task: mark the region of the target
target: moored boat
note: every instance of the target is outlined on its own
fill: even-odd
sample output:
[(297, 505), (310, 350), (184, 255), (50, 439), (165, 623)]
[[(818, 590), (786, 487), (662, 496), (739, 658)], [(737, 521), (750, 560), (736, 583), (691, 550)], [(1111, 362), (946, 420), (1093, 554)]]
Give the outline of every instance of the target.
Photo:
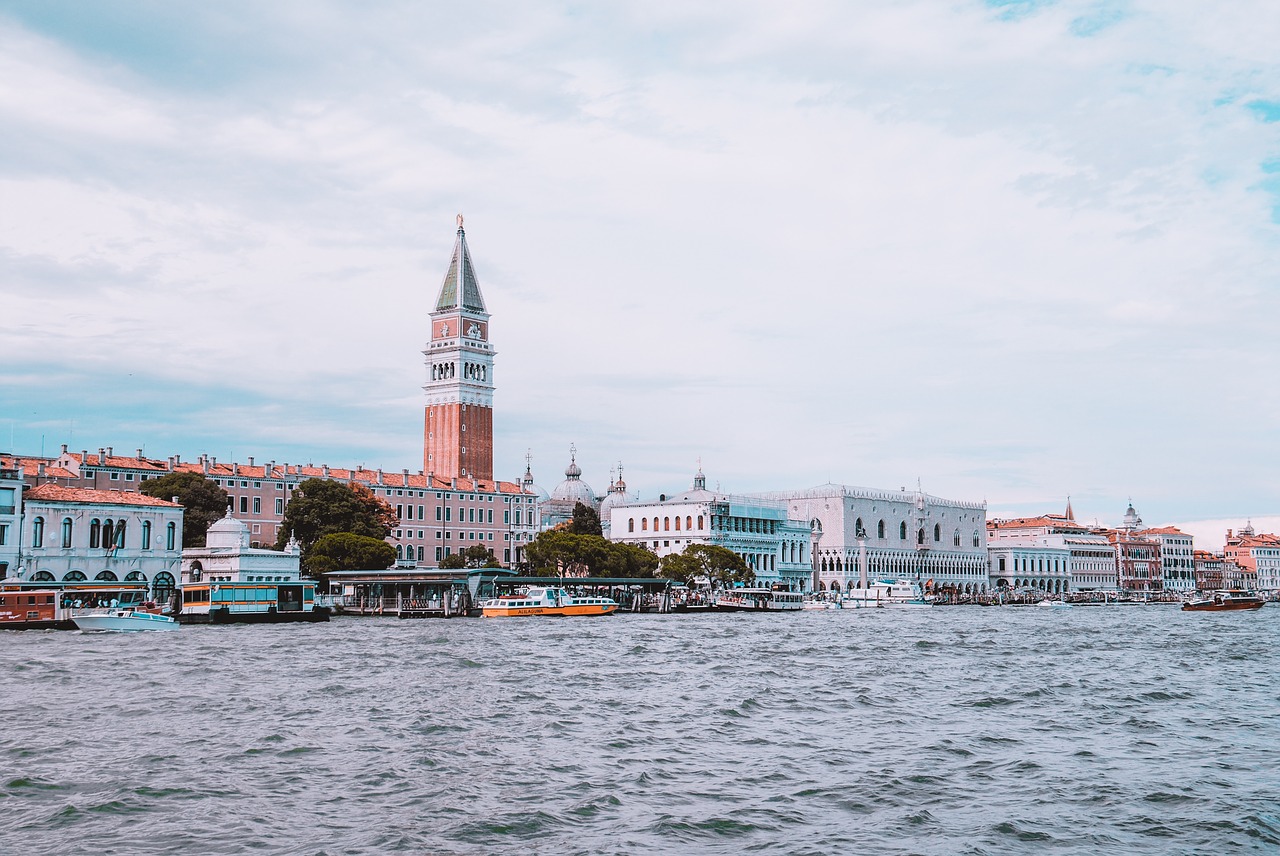
[(869, 583), (867, 588), (852, 588), (845, 592), (841, 599), (842, 608), (872, 608), (918, 609), (932, 607), (932, 601), (924, 595), (919, 585), (909, 580), (900, 579), (891, 581), (883, 580)]
[(715, 599), (715, 607), (717, 611), (755, 612), (800, 611), (804, 604), (804, 595), (798, 592), (778, 591), (762, 588), (733, 588), (719, 593)]
[(1041, 608), (1062, 609), (1070, 609), (1072, 605), (1061, 599), (1057, 600), (1047, 599), (1039, 601), (1036, 605)]
[(1181, 607), (1182, 611), (1231, 611), (1260, 609), (1265, 603), (1263, 598), (1251, 592), (1236, 590), (1223, 590), (1214, 592), (1211, 596), (1206, 596), (1184, 602)]
[(564, 616), (583, 616), (608, 615), (618, 610), (620, 604), (609, 598), (591, 596), (581, 597), (572, 595), (561, 587), (532, 587), (521, 593), (510, 594), (484, 601), (480, 605), (483, 617)]
[(52, 629), (68, 630), (76, 628), (69, 606), (60, 596), (61, 592), (56, 589), (14, 589), (0, 589), (0, 629), (19, 630)]

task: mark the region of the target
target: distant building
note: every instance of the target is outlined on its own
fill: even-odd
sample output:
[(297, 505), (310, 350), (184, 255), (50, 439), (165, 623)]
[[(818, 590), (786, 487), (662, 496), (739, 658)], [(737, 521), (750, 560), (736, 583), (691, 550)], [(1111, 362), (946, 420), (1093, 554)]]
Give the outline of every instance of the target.
[[(1195, 550), (1193, 556), (1196, 588), (1202, 591), (1211, 591), (1224, 589), (1229, 587), (1226, 581), (1227, 573), (1225, 567), (1227, 563), (1223, 556), (1202, 550)], [(1239, 568), (1231, 563), (1238, 573)]]
[(1190, 591), (1196, 589), (1193, 537), (1172, 526), (1139, 530), (1137, 534), (1146, 539), (1155, 541), (1158, 546), (1161, 566), (1162, 588), (1167, 591)]
[(558, 525), (572, 520), (575, 506), (580, 503), (593, 510), (598, 511), (600, 504), (590, 486), (581, 479), (582, 471), (576, 462), (576, 446), (570, 445), (571, 460), (565, 471), (565, 479), (552, 490), (548, 498), (540, 503), (539, 508), (541, 517), (540, 524), (542, 530), (551, 529)]
[(1071, 549), (1062, 535), (1053, 534), (1018, 538), (1006, 538), (988, 542), (989, 576), (992, 587), (996, 589), (1023, 590), (1028, 588), (1042, 590), (1047, 594), (1062, 594), (1072, 591)]
[(147, 583), (156, 601), (167, 600), (175, 587), (181, 558), (182, 507), (176, 503), (131, 492), (69, 488), (46, 483), (26, 491), (23, 503), (23, 579), (28, 581), (75, 582), (91, 580)]
[(185, 548), (181, 553), (181, 581), (183, 585), (202, 582), (237, 582), (292, 583), (300, 581), (300, 547), (292, 538), (283, 551), (250, 547), (251, 534), (247, 525), (228, 514), (208, 527), (205, 547)]
[(807, 521), (819, 541), (814, 558), (819, 589), (840, 591), (860, 583), (859, 532), (864, 535), (868, 581), (905, 578), (939, 590), (949, 589), (961, 594), (977, 593), (989, 589), (985, 503), (942, 499), (922, 492), (888, 491), (828, 483), (812, 489), (759, 494), (755, 497), (785, 504), (789, 518)]
[(786, 502), (753, 496), (740, 496), (707, 490), (705, 475), (699, 470), (690, 489), (652, 502), (610, 503), (610, 540), (645, 547), (660, 556), (683, 552), (691, 544), (708, 544), (724, 547), (740, 555), (755, 574), (757, 584), (767, 586), (777, 585), (792, 591), (811, 590), (813, 576), (811, 530), (808, 521), (789, 516)]
[(1224, 558), (1233, 562), (1241, 568), (1245, 582), (1253, 581), (1258, 590), (1269, 591), (1280, 591), (1280, 536), (1273, 534), (1257, 534), (1250, 523), (1235, 533), (1228, 529), (1224, 548)]
[[(1107, 538), (1076, 522), (1069, 501), (1064, 515), (1049, 514), (1028, 518), (994, 519), (987, 526), (989, 542), (993, 551), (1006, 543), (1031, 545), (1039, 544), (1046, 548), (1065, 548), (1069, 556), (1068, 583), (1064, 591), (1114, 591), (1118, 589), (1116, 566), (1116, 551)], [(1028, 579), (1035, 581), (1038, 577), (1029, 573), (1032, 569), (1028, 563), (1019, 567), (1021, 574), (1001, 573), (998, 564), (998, 556), (993, 552), (992, 580), (1002, 577), (1015, 580)], [(1057, 575), (1050, 574), (1039, 578), (1052, 579)], [(1014, 558), (1006, 553), (1006, 562)], [(1023, 557), (1028, 561), (1034, 557), (1028, 555)]]
[(21, 536), (22, 493), (24, 488), (22, 467), (7, 465), (5, 461), (0, 461), (0, 580), (5, 579), (17, 570), (19, 563)]
[(1115, 549), (1117, 580), (1122, 591), (1155, 592), (1163, 590), (1163, 580), (1159, 555), (1159, 542), (1145, 538), (1125, 529), (1115, 530), (1105, 530), (1104, 534)]

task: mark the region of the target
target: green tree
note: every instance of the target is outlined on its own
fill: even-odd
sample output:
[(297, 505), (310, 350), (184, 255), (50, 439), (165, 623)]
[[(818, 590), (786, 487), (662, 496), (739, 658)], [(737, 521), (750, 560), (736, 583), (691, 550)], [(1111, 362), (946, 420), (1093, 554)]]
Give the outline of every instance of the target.
[(138, 491), (145, 495), (171, 501), (175, 496), (184, 509), (182, 540), (182, 547), (204, 546), (208, 527), (226, 514), (229, 498), (226, 491), (199, 473), (191, 472), (175, 472), (142, 482)]
[(332, 571), (347, 570), (382, 570), (392, 566), (396, 557), (395, 549), (385, 541), (371, 537), (343, 532), (324, 535), (317, 540), (306, 557), (304, 568), (310, 575), (315, 576)]
[(287, 506), (275, 547), (282, 550), (292, 533), (299, 540), (305, 558), (315, 543), (326, 534), (349, 533), (384, 540), (398, 521), (393, 508), (361, 484), (350, 485), (323, 479), (307, 479), (294, 490)]
[(488, 548), (478, 545), (473, 545), (457, 552), (453, 553), (441, 560), (439, 567), (443, 569), (484, 568), (497, 568), (502, 566)]
[(600, 536), (573, 533), (567, 530), (552, 530), (541, 533), (525, 550), (525, 556), (536, 574), (556, 575), (561, 573), (578, 576), (621, 577), (652, 577), (658, 565), (658, 557), (644, 548), (623, 544), (616, 544)]
[(466, 568), (466, 561), (461, 553), (452, 553), (443, 558), (438, 565), (440, 569), (454, 570)]
[(602, 536), (602, 525), (599, 515), (595, 509), (579, 501), (575, 505), (568, 530), (571, 534)]
[(697, 577), (705, 577), (714, 585), (732, 585), (736, 583), (751, 584), (756, 577), (741, 556), (729, 549), (715, 545), (701, 544), (689, 544), (681, 554), (673, 554), (663, 558), (659, 572), (662, 576), (686, 583)]

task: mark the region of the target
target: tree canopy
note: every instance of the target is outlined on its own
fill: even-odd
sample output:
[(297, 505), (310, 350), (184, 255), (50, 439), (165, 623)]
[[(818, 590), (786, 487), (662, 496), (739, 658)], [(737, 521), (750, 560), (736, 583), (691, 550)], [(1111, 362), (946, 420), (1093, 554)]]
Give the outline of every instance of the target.
[(320, 538), (328, 534), (347, 533), (384, 540), (398, 522), (394, 509), (364, 486), (321, 479), (308, 479), (300, 484), (292, 493), (277, 537), (276, 548), (282, 550), (292, 533), (298, 539), (305, 558)]
[(686, 584), (697, 577), (705, 577), (714, 585), (732, 585), (736, 583), (751, 584), (755, 579), (755, 575), (740, 555), (722, 546), (703, 544), (690, 544), (680, 554), (671, 554), (662, 558), (659, 574)]
[(314, 577), (332, 571), (349, 570), (381, 570), (390, 567), (395, 561), (396, 556), (395, 549), (383, 539), (343, 532), (326, 534), (318, 539), (307, 554), (304, 564), (305, 570)]
[(451, 553), (440, 562), (439, 567), (443, 569), (484, 568), (496, 568), (501, 566), (489, 549), (479, 545), (473, 545), (455, 553)]
[(601, 520), (595, 509), (579, 501), (574, 506), (572, 519), (567, 530), (572, 534), (602, 536), (603, 534)]
[(568, 530), (553, 530), (542, 533), (525, 548), (525, 555), (535, 574), (564, 574), (578, 576), (619, 577), (653, 577), (659, 560), (652, 552), (637, 546), (612, 542), (600, 536), (574, 533)]
[(184, 509), (182, 541), (182, 547), (196, 547), (205, 545), (207, 529), (226, 513), (229, 497), (226, 491), (199, 473), (191, 472), (174, 472), (143, 482), (139, 487), (139, 492), (148, 496), (171, 501), (175, 496)]

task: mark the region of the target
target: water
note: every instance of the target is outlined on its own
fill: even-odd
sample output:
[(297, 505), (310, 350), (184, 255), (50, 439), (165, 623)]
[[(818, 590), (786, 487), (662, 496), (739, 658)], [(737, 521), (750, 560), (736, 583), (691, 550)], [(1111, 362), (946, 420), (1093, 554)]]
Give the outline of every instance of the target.
[(1280, 710), (1275, 652), (1280, 649), (1280, 607), (1249, 614), (1183, 614), (1167, 606), (1068, 610), (955, 608), (918, 611), (499, 620), (339, 619), (328, 625), (184, 628), (177, 634), (0, 633), (0, 851), (18, 853), (798, 853), (1054, 854), (1280, 852)]

